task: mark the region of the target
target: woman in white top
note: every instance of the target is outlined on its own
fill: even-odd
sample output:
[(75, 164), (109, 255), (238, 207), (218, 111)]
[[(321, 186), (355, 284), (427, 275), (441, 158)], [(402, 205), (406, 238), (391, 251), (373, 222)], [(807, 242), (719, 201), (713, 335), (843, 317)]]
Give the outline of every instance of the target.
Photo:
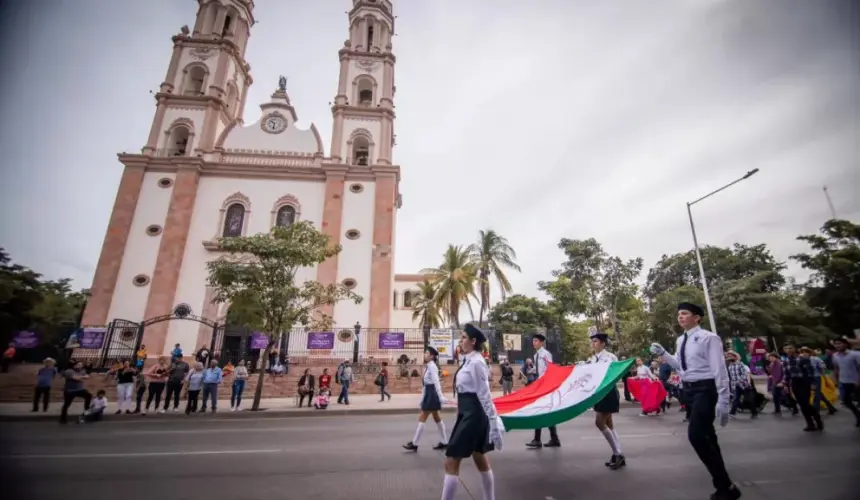
[(425, 370), (423, 375), (422, 396), (420, 406), (421, 412), (419, 416), (419, 422), (412, 441), (403, 446), (406, 450), (415, 451), (419, 450), (417, 444), (422, 436), (427, 418), (431, 414), (440, 434), (441, 440), (433, 449), (441, 450), (446, 448), (448, 441), (446, 427), (439, 414), (443, 403), (449, 402), (443, 397), (437, 364), (438, 356), (438, 351), (432, 347), (428, 347), (424, 353)]
[(654, 380), (656, 378), (650, 368), (645, 364), (641, 358), (636, 358), (635, 364), (636, 366), (636, 374), (637, 378), (646, 378)]
[[(595, 424), (604, 436), (612, 450), (612, 455), (609, 461), (604, 464), (615, 471), (626, 465), (626, 460), (622, 452), (618, 435), (614, 428), (612, 413), (619, 413), (620, 407), (620, 399), (617, 389), (613, 386), (606, 396), (593, 407), (595, 414)], [(595, 333), (590, 336), (594, 354), (589, 358), (588, 363), (610, 363), (618, 361), (617, 357), (612, 353), (604, 350), (609, 342), (609, 336), (603, 333)]]
[(242, 395), (247, 383), (249, 375), (245, 360), (240, 360), (233, 373), (234, 377), (231, 389), (231, 411), (241, 411), (241, 405)]
[(454, 379), (454, 388), (457, 395), (458, 415), (446, 452), (445, 473), (441, 500), (454, 500), (459, 482), (460, 461), (471, 456), (480, 473), (484, 500), (494, 500), (494, 479), (486, 453), (495, 449), (501, 451), (503, 427), (491, 398), (489, 383), (489, 369), (481, 353), (482, 346), (487, 340), (486, 335), (478, 328), (471, 324), (467, 324), (460, 341), (463, 354), (463, 363), (456, 373)]

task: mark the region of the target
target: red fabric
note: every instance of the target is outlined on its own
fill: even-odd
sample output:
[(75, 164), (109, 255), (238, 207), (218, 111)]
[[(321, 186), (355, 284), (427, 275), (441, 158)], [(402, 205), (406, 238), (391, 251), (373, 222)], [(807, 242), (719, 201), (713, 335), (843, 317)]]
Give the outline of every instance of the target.
[(549, 362), (545, 373), (534, 382), (523, 388), (508, 395), (499, 397), (493, 400), (499, 415), (504, 415), (519, 409), (531, 403), (537, 399), (556, 390), (569, 376), (575, 368), (575, 366), (560, 366)]
[(661, 405), (666, 398), (667, 392), (660, 381), (642, 378), (629, 378), (627, 381), (629, 390), (632, 396), (640, 403), (642, 411), (646, 413), (655, 412), (661, 409)]

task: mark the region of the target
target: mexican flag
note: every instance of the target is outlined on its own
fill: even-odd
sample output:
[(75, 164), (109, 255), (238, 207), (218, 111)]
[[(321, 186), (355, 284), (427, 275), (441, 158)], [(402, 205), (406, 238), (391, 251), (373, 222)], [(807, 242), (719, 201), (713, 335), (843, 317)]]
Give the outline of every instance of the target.
[(634, 359), (619, 362), (562, 366), (550, 364), (542, 377), (526, 387), (509, 395), (496, 398), (494, 403), (506, 430), (543, 428), (563, 423), (576, 417), (596, 404), (612, 390), (617, 390), (616, 383), (629, 369)]

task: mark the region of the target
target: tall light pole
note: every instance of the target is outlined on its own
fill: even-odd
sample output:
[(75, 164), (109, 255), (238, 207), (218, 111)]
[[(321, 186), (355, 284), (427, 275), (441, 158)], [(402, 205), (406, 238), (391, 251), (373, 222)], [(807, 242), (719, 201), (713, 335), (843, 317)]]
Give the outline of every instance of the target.
[(694, 245), (695, 252), (699, 270), (700, 278), (704, 293), (710, 328), (713, 333), (718, 333), (709, 293), (706, 277), (699, 247), (691, 209), (692, 206), (758, 173), (759, 169), (757, 168), (748, 172), (742, 177), (691, 202), (686, 202)]
[(837, 219), (837, 216), (836, 211), (832, 202), (827, 186), (823, 186), (823, 190), (829, 209), (831, 215), (831, 219)]

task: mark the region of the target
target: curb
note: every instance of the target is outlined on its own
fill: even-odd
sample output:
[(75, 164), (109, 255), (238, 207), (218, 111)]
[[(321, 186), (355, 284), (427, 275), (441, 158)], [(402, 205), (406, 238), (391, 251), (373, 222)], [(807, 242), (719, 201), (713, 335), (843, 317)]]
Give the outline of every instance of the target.
[[(287, 410), (262, 408), (257, 411), (248, 410), (239, 412), (226, 411), (194, 416), (210, 420), (231, 420), (277, 418), (326, 418), (342, 416), (357, 416), (380, 415), (384, 416), (397, 415), (414, 415), (420, 412), (419, 408), (361, 409), (334, 409), (330, 408), (322, 412), (309, 407), (308, 412), (292, 409)], [(148, 421), (158, 421), (166, 419), (185, 419), (190, 418), (180, 411), (179, 413), (166, 413), (151, 417), (145, 416), (140, 414), (116, 416), (112, 414), (105, 416), (102, 422), (109, 423), (122, 423)], [(58, 422), (59, 414), (20, 414), (18, 415), (0, 415), (0, 422), (10, 422), (14, 423), (29, 422)], [(456, 407), (442, 407), (441, 413), (456, 413)], [(621, 407), (637, 407), (637, 403), (628, 402), (621, 400)], [(74, 418), (70, 416), (70, 423)]]

